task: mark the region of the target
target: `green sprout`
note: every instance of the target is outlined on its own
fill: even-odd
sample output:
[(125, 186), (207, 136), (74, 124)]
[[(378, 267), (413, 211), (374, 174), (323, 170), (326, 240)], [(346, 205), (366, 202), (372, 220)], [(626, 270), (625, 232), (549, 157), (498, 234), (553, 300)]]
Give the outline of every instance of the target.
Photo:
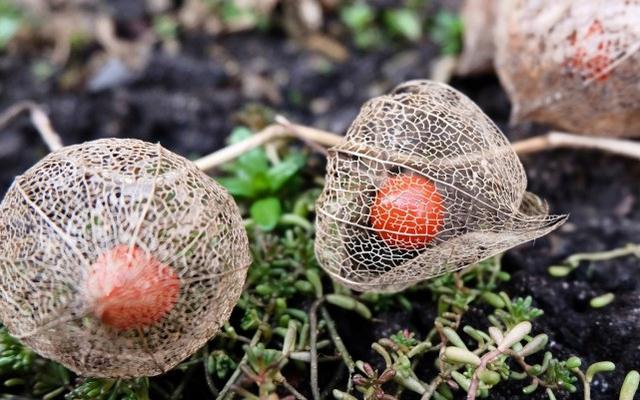
[[(232, 195), (251, 202), (249, 209), (251, 218), (250, 222), (267, 231), (272, 230), (277, 226), (283, 216), (285, 217), (284, 223), (296, 223), (309, 229), (310, 225), (306, 219), (296, 218), (296, 214), (283, 215), (282, 204), (288, 190), (297, 186), (291, 184), (306, 161), (305, 156), (299, 151), (291, 149), (283, 160), (271, 161), (264, 149), (259, 148), (250, 151), (240, 157), (234, 162), (227, 165), (223, 168), (227, 175), (217, 179), (225, 187), (226, 187)], [(253, 135), (249, 129), (242, 127), (237, 127), (232, 133), (229, 139), (231, 144), (244, 140)]]
[(4, 50), (9, 42), (15, 35), (23, 24), (23, 16), (19, 9), (9, 2), (3, 1), (0, 4), (0, 51)]
[(462, 49), (462, 44), (463, 26), (462, 22), (458, 16), (446, 11), (439, 11), (435, 17), (430, 32), (431, 37), (434, 42), (440, 46), (441, 53), (447, 55), (452, 55), (459, 54)]

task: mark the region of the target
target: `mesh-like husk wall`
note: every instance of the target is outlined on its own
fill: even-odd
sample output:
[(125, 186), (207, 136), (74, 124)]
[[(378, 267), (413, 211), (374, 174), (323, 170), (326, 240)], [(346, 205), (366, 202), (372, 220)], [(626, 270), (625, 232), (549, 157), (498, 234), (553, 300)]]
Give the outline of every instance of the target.
[[(374, 98), (366, 103), (346, 134), (346, 141), (329, 150), (326, 184), (317, 204), (317, 223), (316, 254), (321, 266), (334, 278), (355, 290), (387, 292), (397, 291), (423, 280), (470, 265), (522, 243), (539, 237), (554, 229), (565, 220), (565, 216), (548, 216), (546, 204), (534, 195), (525, 191), (526, 178), (522, 165), (505, 137), (493, 123), (470, 99), (449, 86), (429, 81), (411, 81), (397, 87), (391, 94)], [(389, 178), (409, 175), (433, 182), (441, 200), (442, 216), (435, 236), (429, 239), (419, 236), (434, 233), (418, 229), (413, 236), (404, 231), (397, 235), (411, 239), (410, 246), (399, 247), (384, 238), (381, 231), (372, 227), (371, 211), (378, 192)], [(411, 244), (429, 242), (421, 249)], [(387, 237), (395, 232), (386, 232)]]
[(572, 132), (599, 135), (622, 136), (640, 136), (640, 0), (597, 0), (585, 1), (563, 0), (503, 0), (500, 5), (496, 37), (496, 67), (501, 80), (514, 104), (512, 117), (514, 121), (528, 120), (547, 123)]
[[(186, 159), (156, 145), (129, 139), (105, 139), (68, 147), (47, 156), (21, 176), (17, 177), (0, 206), (0, 317), (11, 333), (42, 355), (55, 360), (84, 376), (125, 377), (154, 375), (168, 370), (194, 352), (213, 336), (228, 318), (240, 295), (250, 260), (248, 241), (238, 208), (225, 190)], [(180, 289), (176, 304), (164, 318), (150, 326), (119, 331), (104, 324), (92, 314), (83, 295), (82, 284), (87, 278), (87, 271), (101, 254), (123, 244), (132, 245), (172, 268), (180, 279)]]

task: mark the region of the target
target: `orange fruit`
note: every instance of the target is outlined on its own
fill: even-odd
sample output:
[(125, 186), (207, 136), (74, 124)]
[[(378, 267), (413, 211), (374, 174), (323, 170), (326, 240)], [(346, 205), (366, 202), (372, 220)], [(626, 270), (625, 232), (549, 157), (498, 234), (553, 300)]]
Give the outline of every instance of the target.
[(387, 179), (377, 193), (370, 214), (370, 222), (372, 226), (388, 246), (406, 250), (415, 250), (423, 248), (432, 241), (442, 228), (444, 224), (444, 206), (442, 198), (433, 182), (421, 176), (413, 175), (399, 175)]
[(125, 245), (119, 245), (100, 255), (90, 269), (85, 286), (85, 294), (91, 303), (93, 312), (103, 323), (119, 330), (125, 330), (149, 326), (161, 320), (171, 311), (177, 302), (180, 290), (180, 280), (173, 268), (163, 264), (151, 255), (137, 247), (130, 248)]

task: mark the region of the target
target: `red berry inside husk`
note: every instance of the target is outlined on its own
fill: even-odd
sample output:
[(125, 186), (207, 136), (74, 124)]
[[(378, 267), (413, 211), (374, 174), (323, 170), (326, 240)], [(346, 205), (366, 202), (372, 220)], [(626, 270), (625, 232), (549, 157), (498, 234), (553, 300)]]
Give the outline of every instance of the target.
[(417, 175), (399, 175), (387, 179), (377, 193), (370, 214), (370, 222), (372, 226), (388, 246), (406, 250), (417, 250), (425, 247), (437, 236), (444, 224), (444, 202), (434, 183), (428, 179)]
[(163, 264), (154, 257), (138, 247), (131, 248), (125, 245), (119, 245), (101, 254), (90, 268), (85, 285), (85, 294), (90, 302), (94, 315), (107, 325), (119, 330), (125, 330), (146, 327), (158, 322), (170, 312), (177, 302), (180, 290), (180, 280), (173, 268)]

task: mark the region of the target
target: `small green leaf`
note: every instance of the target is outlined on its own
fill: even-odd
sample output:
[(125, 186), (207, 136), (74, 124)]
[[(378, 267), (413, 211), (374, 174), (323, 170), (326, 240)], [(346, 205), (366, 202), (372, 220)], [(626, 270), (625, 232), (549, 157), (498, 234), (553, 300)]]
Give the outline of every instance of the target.
[(567, 367), (571, 369), (580, 367), (582, 362), (580, 358), (573, 356), (568, 359), (565, 361)]
[(505, 335), (503, 339), (498, 345), (498, 350), (503, 352), (510, 348), (514, 345), (522, 340), (531, 331), (532, 327), (531, 323), (527, 321), (523, 321), (514, 327)]
[(327, 302), (347, 310), (352, 310), (356, 312), (366, 319), (371, 319), (372, 315), (371, 312), (367, 306), (351, 297), (339, 294), (328, 294), (326, 297)]
[(636, 393), (640, 384), (640, 375), (638, 371), (632, 370), (626, 376), (622, 385), (620, 393), (619, 400), (633, 400)]
[(385, 13), (384, 17), (386, 25), (390, 31), (412, 41), (417, 41), (422, 35), (422, 24), (416, 12), (410, 9), (404, 8), (389, 10)]
[(609, 304), (615, 299), (615, 295), (612, 293), (608, 293), (601, 295), (594, 298), (590, 300), (590, 306), (593, 308), (600, 308), (604, 307)]
[(277, 224), (282, 213), (282, 209), (280, 200), (274, 197), (264, 198), (253, 203), (250, 209), (250, 215), (254, 222), (260, 227), (265, 230), (272, 230)]
[(505, 303), (503, 299), (498, 295), (492, 292), (486, 291), (481, 294), (481, 297), (483, 301), (492, 306), (495, 308), (504, 308), (506, 304)]
[(551, 276), (556, 277), (564, 277), (568, 275), (572, 270), (572, 268), (562, 265), (553, 265), (548, 268), (548, 272)]
[(238, 196), (252, 198), (258, 194), (253, 186), (251, 181), (244, 178), (231, 177), (231, 178), (221, 177), (216, 179), (220, 185), (224, 187), (234, 196)]
[(9, 2), (0, 2), (0, 50), (3, 50), (9, 42), (18, 31), (23, 21), (23, 19), (19, 11)]
[(364, 2), (358, 2), (349, 6), (345, 6), (341, 8), (340, 16), (344, 24), (353, 30), (357, 32), (361, 31), (371, 24), (375, 18), (375, 14), (370, 6)]
[(458, 347), (453, 346), (445, 347), (444, 355), (447, 360), (457, 363), (468, 364), (474, 366), (480, 365), (481, 361), (479, 357), (471, 351)]
[(500, 374), (494, 371), (483, 369), (478, 375), (481, 381), (486, 384), (490, 386), (493, 386), (499, 383), (501, 378)]
[(227, 143), (230, 144), (235, 144), (245, 140), (252, 136), (252, 134), (251, 130), (247, 128), (242, 126), (239, 126), (234, 128), (230, 134), (227, 139)]
[(305, 163), (305, 157), (299, 153), (293, 153), (285, 159), (268, 170), (267, 175), (272, 192), (279, 190), (288, 180), (296, 174)]
[[(258, 173), (265, 173), (269, 167), (269, 163), (266, 154), (262, 148), (256, 148), (240, 156), (234, 165), (238, 174), (244, 173), (250, 176), (252, 176)], [(229, 144), (235, 144), (250, 138), (253, 134), (247, 127), (235, 127), (227, 140)]]
[(603, 361), (601, 362), (597, 362), (592, 364), (588, 367), (585, 375), (587, 382), (591, 383), (594, 378), (595, 374), (603, 372), (610, 372), (615, 370), (615, 363), (608, 361)]
[(461, 51), (462, 47), (463, 24), (459, 17), (447, 11), (441, 11), (436, 15), (431, 32), (431, 37), (434, 42), (440, 45), (442, 54), (452, 55), (457, 54)]

